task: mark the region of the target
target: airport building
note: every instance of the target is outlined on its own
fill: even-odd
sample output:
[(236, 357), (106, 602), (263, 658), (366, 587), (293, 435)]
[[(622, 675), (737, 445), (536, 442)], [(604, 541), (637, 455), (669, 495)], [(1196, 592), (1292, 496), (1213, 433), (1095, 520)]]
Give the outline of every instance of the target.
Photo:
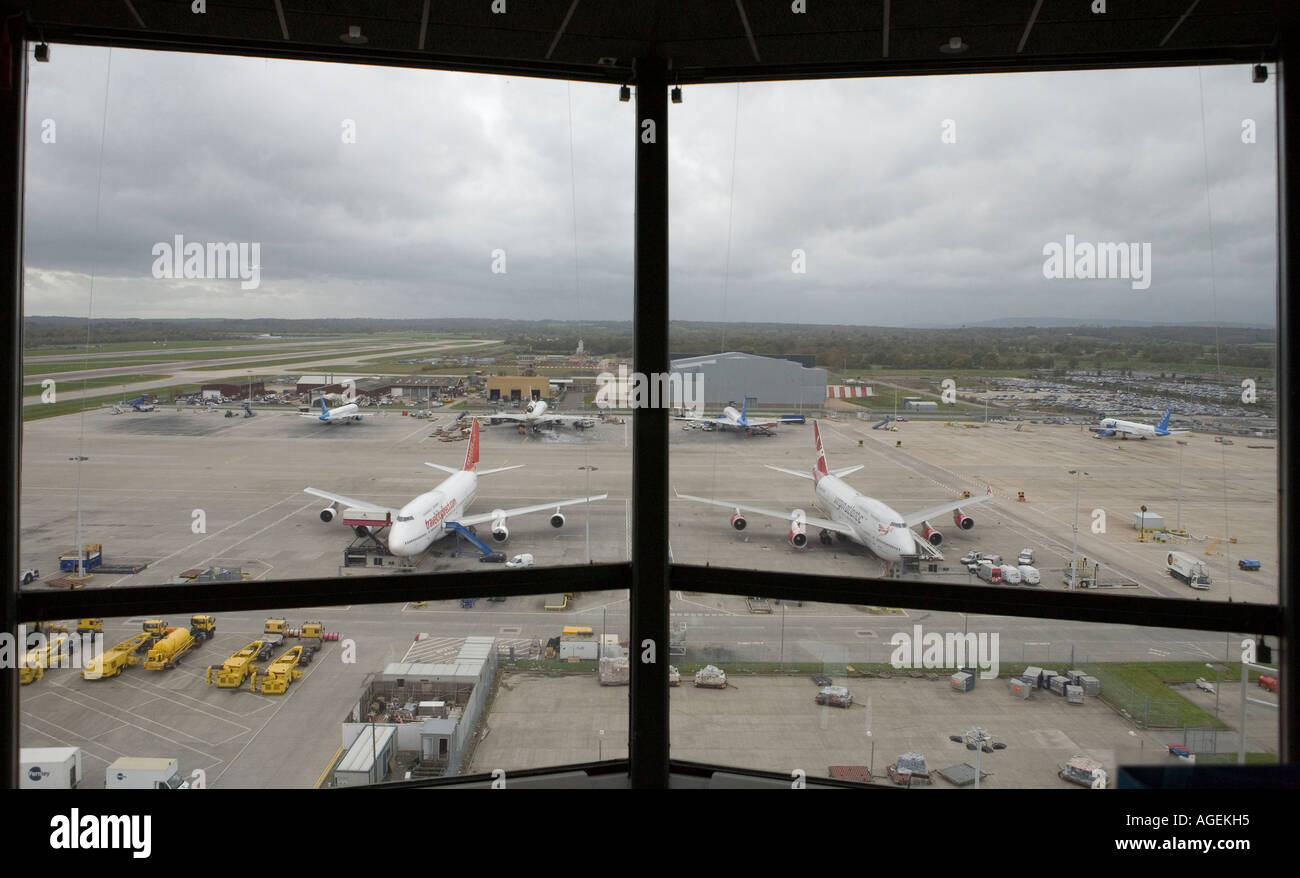
[(487, 399), (492, 400), (515, 400), (540, 399), (550, 395), (550, 380), (544, 377), (506, 376), (492, 376), (487, 379)]
[(672, 372), (687, 374), (696, 373), (702, 376), (703, 402), (707, 405), (740, 404), (747, 399), (760, 406), (821, 407), (827, 395), (827, 371), (819, 368), (808, 368), (794, 361), (737, 352), (727, 352), (718, 354), (680, 358), (671, 363)]

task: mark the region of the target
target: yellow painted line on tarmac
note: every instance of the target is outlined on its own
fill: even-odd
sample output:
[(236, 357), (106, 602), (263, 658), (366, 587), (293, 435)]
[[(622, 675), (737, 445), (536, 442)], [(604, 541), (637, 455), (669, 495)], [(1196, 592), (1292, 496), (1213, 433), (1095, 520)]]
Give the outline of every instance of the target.
[(330, 761), (313, 786), (313, 789), (319, 789), (332, 768), (333, 768), (342, 752), (343, 748), (341, 745), (333, 755)]

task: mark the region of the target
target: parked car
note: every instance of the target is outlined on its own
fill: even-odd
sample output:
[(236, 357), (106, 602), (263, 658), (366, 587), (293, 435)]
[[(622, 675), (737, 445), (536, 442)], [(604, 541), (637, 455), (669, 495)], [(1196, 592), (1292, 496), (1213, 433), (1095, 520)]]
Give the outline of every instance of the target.
[(532, 554), (525, 553), (517, 555), (506, 562), (506, 567), (513, 568), (528, 567), (533, 565), (535, 560)]

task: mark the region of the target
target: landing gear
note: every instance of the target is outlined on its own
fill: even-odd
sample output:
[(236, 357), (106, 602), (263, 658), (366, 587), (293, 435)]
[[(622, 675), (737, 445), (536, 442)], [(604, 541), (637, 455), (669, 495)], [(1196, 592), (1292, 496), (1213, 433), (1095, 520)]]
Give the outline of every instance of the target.
[(825, 529), (821, 529), (819, 536), (819, 540), (822, 545), (833, 545), (833, 538), (831, 532)]

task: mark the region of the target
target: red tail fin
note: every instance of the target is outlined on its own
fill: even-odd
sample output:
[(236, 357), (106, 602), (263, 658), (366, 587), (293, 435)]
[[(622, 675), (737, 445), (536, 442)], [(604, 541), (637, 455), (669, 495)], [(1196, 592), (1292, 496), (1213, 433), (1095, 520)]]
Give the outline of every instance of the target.
[(474, 418), (472, 425), (471, 434), (463, 468), (464, 471), (474, 471), (479, 461), (479, 422)]
[(821, 477), (828, 475), (829, 473), (826, 461), (825, 454), (820, 434), (818, 422), (814, 420), (814, 430), (815, 444), (817, 455), (813, 471), (814, 482), (819, 481)]

